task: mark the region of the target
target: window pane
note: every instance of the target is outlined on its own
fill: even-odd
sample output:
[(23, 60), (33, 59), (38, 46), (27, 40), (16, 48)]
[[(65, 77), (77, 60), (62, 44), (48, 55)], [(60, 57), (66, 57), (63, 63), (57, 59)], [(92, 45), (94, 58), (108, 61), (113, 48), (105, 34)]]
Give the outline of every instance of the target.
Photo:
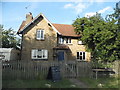
[(80, 60), (82, 60), (82, 56), (80, 56)]
[(31, 52), (31, 58), (33, 59), (37, 58), (36, 50), (34, 48)]
[(58, 39), (60, 44), (61, 38), (59, 37)]
[(43, 54), (45, 59), (49, 58), (48, 57), (48, 51), (46, 50), (44, 50), (44, 54)]
[(37, 55), (38, 58), (42, 58), (42, 50), (38, 50)]
[(85, 52), (83, 52), (83, 58), (85, 61)]
[(60, 37), (59, 38), (59, 43), (62, 44), (64, 43), (64, 38)]
[(79, 52), (77, 52), (77, 59), (79, 59)]
[(62, 45), (64, 42), (64, 38), (62, 38)]
[(80, 55), (82, 55), (82, 52), (80, 52)]
[(37, 30), (36, 35), (37, 35), (36, 38), (39, 39), (40, 39), (40, 30)]
[(66, 43), (68, 43), (68, 38), (66, 38)]
[(71, 38), (69, 38), (69, 43), (71, 43)]
[(43, 30), (41, 30), (41, 39), (43, 39)]

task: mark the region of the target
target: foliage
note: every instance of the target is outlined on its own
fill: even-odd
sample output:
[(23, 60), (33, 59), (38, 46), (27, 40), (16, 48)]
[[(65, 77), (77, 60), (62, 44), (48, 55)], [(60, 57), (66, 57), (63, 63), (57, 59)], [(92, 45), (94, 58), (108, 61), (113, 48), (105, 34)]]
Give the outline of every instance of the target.
[(0, 29), (2, 33), (2, 36), (1, 34), (0, 38), (2, 38), (2, 48), (17, 48), (17, 45), (19, 45), (19, 39), (16, 37), (15, 32), (12, 28), (10, 28), (7, 30), (4, 29), (2, 24), (1, 26), (0, 24)]
[(82, 36), (82, 40), (86, 46), (88, 51), (92, 52), (93, 58), (93, 59), (98, 61), (101, 62), (109, 62), (120, 59), (120, 32), (118, 32), (118, 24), (116, 24), (117, 20), (112, 15), (108, 15), (107, 19), (105, 20), (102, 18), (100, 14), (96, 13), (97, 14), (93, 16), (88, 18), (85, 17), (81, 18), (78, 17), (74, 22), (73, 25), (75, 27), (75, 31)]

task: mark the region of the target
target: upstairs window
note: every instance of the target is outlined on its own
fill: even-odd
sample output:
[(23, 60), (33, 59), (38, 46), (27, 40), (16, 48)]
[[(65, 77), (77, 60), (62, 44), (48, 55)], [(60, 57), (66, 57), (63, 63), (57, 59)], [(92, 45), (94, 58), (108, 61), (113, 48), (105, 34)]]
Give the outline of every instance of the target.
[(71, 38), (66, 38), (66, 42), (67, 44), (71, 44)]
[(64, 44), (64, 38), (63, 37), (59, 37), (59, 44)]
[(34, 59), (48, 59), (48, 50), (40, 49), (32, 49), (31, 54), (31, 58)]
[(44, 40), (44, 30), (37, 30), (36, 33), (36, 39), (39, 40)]
[(77, 60), (85, 61), (85, 52), (77, 52)]

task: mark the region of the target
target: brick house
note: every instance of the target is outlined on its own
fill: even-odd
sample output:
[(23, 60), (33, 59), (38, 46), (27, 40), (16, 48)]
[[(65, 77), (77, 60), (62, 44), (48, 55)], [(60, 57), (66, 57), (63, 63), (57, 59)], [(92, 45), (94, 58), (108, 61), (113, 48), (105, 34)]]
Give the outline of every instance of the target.
[(52, 23), (42, 14), (40, 14), (34, 18), (33, 19), (32, 13), (30, 13), (26, 15), (26, 20), (22, 22), (22, 23), (17, 33), (22, 37), (21, 44), (21, 60), (25, 60), (44, 61), (65, 61), (69, 60), (86, 61), (90, 61), (90, 56), (91, 58), (90, 52), (86, 52), (85, 45), (82, 44), (82, 41), (80, 41), (81, 36), (76, 34), (72, 25), (60, 24), (56, 24)]

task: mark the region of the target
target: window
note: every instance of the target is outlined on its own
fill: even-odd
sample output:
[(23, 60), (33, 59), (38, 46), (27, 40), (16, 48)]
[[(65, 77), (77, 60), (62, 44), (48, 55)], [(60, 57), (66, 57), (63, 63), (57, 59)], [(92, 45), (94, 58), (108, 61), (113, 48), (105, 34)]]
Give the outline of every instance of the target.
[(59, 44), (64, 44), (64, 38), (63, 37), (59, 37)]
[(44, 40), (44, 30), (37, 30), (36, 33), (36, 39), (40, 40)]
[(82, 43), (82, 41), (79, 40), (78, 43), (80, 46)]
[(66, 42), (67, 44), (71, 44), (71, 38), (66, 38)]
[(33, 59), (48, 59), (48, 51), (47, 50), (39, 49), (32, 49), (32, 50), (31, 54), (32, 52), (31, 57)]
[(85, 60), (85, 52), (77, 52), (77, 60)]

